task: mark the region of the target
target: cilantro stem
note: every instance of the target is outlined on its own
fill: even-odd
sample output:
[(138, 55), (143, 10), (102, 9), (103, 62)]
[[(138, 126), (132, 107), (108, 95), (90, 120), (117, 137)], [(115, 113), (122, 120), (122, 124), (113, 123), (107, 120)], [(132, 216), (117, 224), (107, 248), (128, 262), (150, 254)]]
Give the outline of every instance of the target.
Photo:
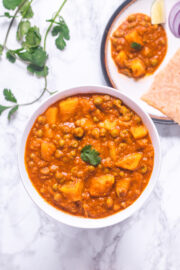
[(60, 7), (59, 8), (55, 15), (52, 19), (52, 21), (47, 29), (46, 34), (45, 32), (44, 45), (44, 50), (46, 50), (46, 45), (47, 37), (50, 31), (51, 30), (54, 23), (54, 22), (58, 16), (60, 12), (64, 6), (67, 1), (68, 0), (64, 0)]
[(35, 102), (39, 101), (46, 91), (51, 94), (51, 93), (48, 89), (44, 88), (42, 92), (39, 97), (38, 97), (32, 101), (27, 103), (19, 104), (17, 105), (20, 106), (26, 106), (34, 104)]
[[(43, 48), (45, 52), (46, 51), (47, 37), (52, 28), (53, 25), (56, 19), (59, 15), (60, 12), (64, 6), (67, 1), (68, 0), (64, 0), (62, 4), (60, 6), (58, 10), (52, 19), (52, 21), (47, 29), (46, 33), (45, 34), (44, 40), (44, 44)], [(51, 92), (47, 90), (47, 75), (45, 75), (44, 79), (45, 83), (44, 88), (45, 89), (49, 92), (48, 93), (52, 94)]]
[[(39, 101), (46, 91), (46, 89), (43, 89), (43, 90), (39, 96), (35, 99), (30, 102), (21, 104), (16, 103), (16, 106), (21, 107), (31, 105), (38, 101)], [(6, 109), (10, 109), (14, 108), (15, 105), (11, 105), (13, 106), (7, 106)]]
[[(19, 107), (31, 105), (38, 101), (39, 101), (46, 91), (46, 89), (43, 89), (42, 93), (35, 99), (30, 102), (21, 104), (17, 104)], [(7, 109), (9, 108), (13, 108), (14, 106), (15, 105), (11, 106), (8, 106)]]
[(0, 18), (17, 18), (19, 16), (13, 16), (9, 15), (11, 16), (9, 17), (5, 15), (0, 15)]
[(31, 105), (40, 100), (42, 96), (43, 96), (47, 89), (44, 88), (42, 92), (39, 96), (40, 97), (38, 97), (32, 101), (27, 103), (21, 104), (17, 104), (20, 106), (26, 106)]
[(15, 18), (19, 12), (22, 7), (28, 0), (24, 0), (19, 6), (14, 14), (14, 15), (11, 21), (10, 22), (7, 32), (5, 38), (3, 45), (3, 51), (6, 46), (9, 34), (12, 26), (14, 22)]

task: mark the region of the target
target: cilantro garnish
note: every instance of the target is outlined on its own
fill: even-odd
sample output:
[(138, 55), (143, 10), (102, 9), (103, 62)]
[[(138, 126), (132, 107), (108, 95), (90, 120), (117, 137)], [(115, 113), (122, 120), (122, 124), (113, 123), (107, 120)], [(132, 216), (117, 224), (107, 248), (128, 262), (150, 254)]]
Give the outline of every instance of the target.
[(86, 162), (94, 166), (97, 166), (101, 161), (101, 157), (99, 155), (100, 153), (94, 149), (93, 150), (91, 145), (86, 145), (81, 151), (81, 159)]
[(136, 42), (132, 42), (131, 44), (131, 48), (135, 49), (136, 50), (141, 50), (142, 46), (142, 45)]

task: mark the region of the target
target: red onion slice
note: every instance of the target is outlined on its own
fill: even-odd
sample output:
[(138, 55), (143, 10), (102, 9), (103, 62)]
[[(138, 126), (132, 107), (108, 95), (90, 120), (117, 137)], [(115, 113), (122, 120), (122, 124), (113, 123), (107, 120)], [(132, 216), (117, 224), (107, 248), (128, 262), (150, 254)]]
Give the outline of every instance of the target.
[(176, 37), (180, 37), (180, 32), (179, 34), (180, 28), (180, 14), (179, 16), (180, 8), (180, 2), (179, 2), (175, 4), (171, 10), (169, 16), (169, 26), (171, 31)]
[(179, 11), (174, 18), (173, 27), (173, 32), (176, 37), (180, 37), (180, 9)]

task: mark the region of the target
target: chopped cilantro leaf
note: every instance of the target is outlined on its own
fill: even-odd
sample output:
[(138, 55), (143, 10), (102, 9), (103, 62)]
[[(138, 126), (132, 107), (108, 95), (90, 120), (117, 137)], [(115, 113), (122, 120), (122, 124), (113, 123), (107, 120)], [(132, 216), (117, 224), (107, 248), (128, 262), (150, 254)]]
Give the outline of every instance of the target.
[(131, 48), (135, 49), (136, 50), (141, 50), (142, 46), (142, 45), (136, 42), (132, 42), (131, 44)]
[(86, 162), (94, 166), (97, 166), (101, 161), (101, 157), (99, 156), (99, 152), (97, 152), (94, 148), (93, 150), (91, 145), (86, 145), (81, 151), (81, 159)]

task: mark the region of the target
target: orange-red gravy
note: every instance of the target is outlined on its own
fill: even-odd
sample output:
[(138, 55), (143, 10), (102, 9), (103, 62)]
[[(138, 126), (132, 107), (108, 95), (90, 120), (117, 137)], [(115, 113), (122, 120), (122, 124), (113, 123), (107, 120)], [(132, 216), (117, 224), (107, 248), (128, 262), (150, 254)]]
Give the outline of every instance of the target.
[[(74, 215), (93, 218), (102, 218), (113, 214), (126, 208), (134, 202), (142, 193), (149, 181), (152, 172), (154, 159), (154, 151), (149, 134), (140, 117), (118, 99), (107, 95), (78, 95), (59, 101), (52, 105), (41, 115), (36, 120), (31, 130), (26, 143), (25, 162), (28, 174), (34, 186), (43, 198), (53, 206), (59, 209)], [(97, 166), (93, 166), (85, 162), (81, 159), (81, 149), (87, 145), (91, 145), (93, 149), (99, 152), (102, 161)]]

